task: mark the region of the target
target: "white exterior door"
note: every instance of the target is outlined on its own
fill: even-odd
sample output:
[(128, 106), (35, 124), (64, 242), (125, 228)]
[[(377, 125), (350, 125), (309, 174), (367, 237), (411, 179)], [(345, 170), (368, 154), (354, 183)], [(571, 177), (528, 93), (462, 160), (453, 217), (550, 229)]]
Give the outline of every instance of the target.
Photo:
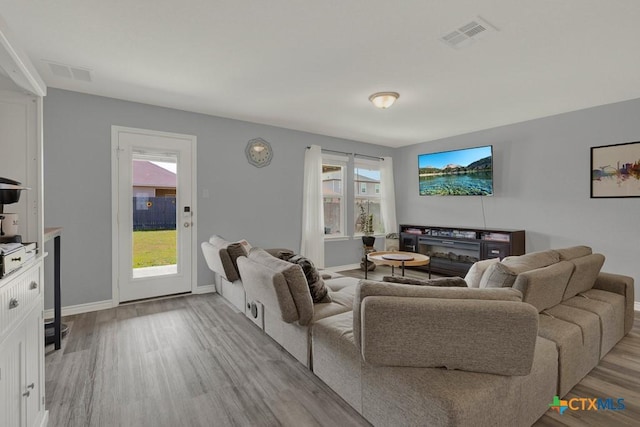
[(194, 265), (195, 219), (195, 162), (196, 136), (183, 135), (113, 126), (112, 131), (113, 159), (112, 163), (114, 218), (114, 300), (121, 302), (189, 292), (196, 286), (196, 270)]

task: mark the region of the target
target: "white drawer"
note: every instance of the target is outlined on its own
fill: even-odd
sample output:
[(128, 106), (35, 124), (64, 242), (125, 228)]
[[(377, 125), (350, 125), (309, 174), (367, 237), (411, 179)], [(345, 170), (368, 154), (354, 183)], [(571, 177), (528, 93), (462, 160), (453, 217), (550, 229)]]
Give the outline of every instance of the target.
[(40, 262), (30, 267), (22, 267), (25, 271), (13, 272), (14, 277), (0, 289), (0, 337), (17, 321), (23, 317), (32, 307), (32, 303), (41, 296), (42, 289), (42, 285), (40, 281)]
[(9, 254), (3, 255), (2, 260), (2, 264), (1, 269), (2, 275), (7, 275), (19, 268), (24, 262), (26, 258), (26, 252), (24, 247), (22, 247)]

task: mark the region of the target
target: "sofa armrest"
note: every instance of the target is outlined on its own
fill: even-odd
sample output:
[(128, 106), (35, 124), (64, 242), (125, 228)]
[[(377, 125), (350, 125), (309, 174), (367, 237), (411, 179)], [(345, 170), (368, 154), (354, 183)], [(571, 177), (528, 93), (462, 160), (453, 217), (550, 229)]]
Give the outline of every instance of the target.
[(533, 360), (538, 327), (538, 313), (534, 307), (526, 303), (510, 301), (420, 298), (389, 296), (367, 296), (361, 303), (361, 351), (364, 361), (375, 365), (413, 367), (443, 367), (450, 369), (506, 375), (526, 375), (530, 373)]
[(598, 276), (594, 285), (593, 288), (611, 292), (619, 294), (625, 297), (625, 326), (624, 331), (625, 335), (632, 329), (634, 318), (634, 280), (632, 277), (616, 274), (601, 272)]

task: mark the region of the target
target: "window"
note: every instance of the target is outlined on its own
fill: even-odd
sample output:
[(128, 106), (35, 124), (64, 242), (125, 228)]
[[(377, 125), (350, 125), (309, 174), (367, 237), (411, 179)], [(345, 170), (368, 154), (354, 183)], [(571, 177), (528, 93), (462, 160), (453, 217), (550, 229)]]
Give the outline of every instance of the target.
[(347, 159), (343, 157), (323, 155), (322, 177), (322, 181), (324, 213), (324, 232), (326, 237), (338, 237), (345, 236), (345, 212), (344, 201), (346, 196), (344, 189), (346, 163)]
[(374, 234), (384, 234), (384, 229), (382, 223), (380, 201), (381, 203), (380, 182), (380, 171), (379, 162), (376, 161), (366, 160), (356, 158), (354, 165), (355, 205), (354, 215), (355, 217), (355, 234), (363, 234), (363, 223), (361, 215), (363, 212), (369, 215), (373, 215)]

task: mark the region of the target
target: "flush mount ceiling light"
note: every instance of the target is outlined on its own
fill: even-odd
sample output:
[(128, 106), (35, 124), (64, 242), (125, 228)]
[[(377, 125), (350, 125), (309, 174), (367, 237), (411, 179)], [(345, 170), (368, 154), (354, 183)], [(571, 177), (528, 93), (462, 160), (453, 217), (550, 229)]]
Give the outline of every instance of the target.
[(369, 99), (376, 107), (382, 109), (386, 109), (392, 106), (397, 99), (399, 98), (399, 94), (396, 92), (380, 92), (370, 95)]

